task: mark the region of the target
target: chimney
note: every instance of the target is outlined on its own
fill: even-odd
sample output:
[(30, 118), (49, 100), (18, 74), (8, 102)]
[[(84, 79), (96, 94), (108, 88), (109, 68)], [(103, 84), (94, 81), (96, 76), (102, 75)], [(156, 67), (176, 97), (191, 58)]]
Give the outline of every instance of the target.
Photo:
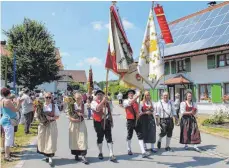
[(217, 4), (216, 1), (212, 1), (208, 3), (208, 6), (211, 7), (216, 5)]
[(6, 45), (6, 41), (1, 41), (1, 45)]

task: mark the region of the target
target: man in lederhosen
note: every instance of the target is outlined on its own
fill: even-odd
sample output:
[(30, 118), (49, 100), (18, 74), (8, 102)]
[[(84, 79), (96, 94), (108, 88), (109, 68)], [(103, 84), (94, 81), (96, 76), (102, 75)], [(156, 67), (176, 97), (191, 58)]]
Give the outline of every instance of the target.
[(166, 145), (165, 150), (168, 151), (172, 151), (172, 149), (170, 147), (170, 143), (174, 127), (173, 117), (177, 118), (176, 117), (176, 111), (174, 107), (174, 106), (170, 100), (169, 102), (169, 97), (168, 92), (164, 92), (163, 95), (162, 100), (161, 100), (157, 103), (156, 114), (156, 118), (157, 126), (161, 125), (160, 126), (161, 128), (161, 132), (159, 135), (159, 139), (157, 145), (158, 149), (162, 148), (161, 147), (161, 141), (164, 136), (168, 136), (166, 138)]
[(133, 134), (134, 129), (136, 133), (139, 141), (140, 149), (141, 147), (142, 157), (144, 158), (149, 156), (150, 155), (149, 153), (145, 151), (143, 139), (143, 135), (141, 125), (139, 121), (138, 122), (139, 114), (139, 105), (137, 102), (137, 100), (140, 96), (140, 94), (139, 94), (134, 97), (135, 93), (135, 91), (133, 90), (129, 90), (127, 91), (128, 99), (124, 100), (123, 105), (125, 109), (126, 113), (127, 125), (127, 133), (128, 133), (127, 137), (127, 141), (128, 155), (132, 155), (133, 154), (131, 148), (131, 141)]
[[(96, 98), (92, 101), (91, 106), (92, 112), (93, 110), (94, 127), (97, 134), (97, 144), (99, 151), (99, 159), (103, 159), (102, 147), (103, 145), (102, 144), (104, 136), (105, 136), (106, 140), (107, 141), (110, 154), (110, 161), (111, 161), (115, 162), (116, 160), (115, 155), (114, 157), (113, 150), (112, 132), (113, 123), (112, 116), (109, 104), (109, 101), (107, 96), (104, 96), (104, 92), (100, 90), (97, 90), (95, 94)], [(105, 106), (106, 108), (106, 114), (104, 114), (105, 110)], [(104, 121), (105, 123), (105, 130), (104, 127)], [(106, 116), (106, 120), (105, 118)]]

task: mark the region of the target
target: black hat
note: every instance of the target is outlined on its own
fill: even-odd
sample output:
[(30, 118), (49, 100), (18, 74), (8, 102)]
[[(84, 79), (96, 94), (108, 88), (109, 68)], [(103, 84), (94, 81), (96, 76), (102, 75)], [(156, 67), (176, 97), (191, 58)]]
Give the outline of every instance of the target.
[(95, 93), (96, 96), (98, 93), (106, 94), (101, 90), (97, 90)]
[(134, 95), (136, 93), (135, 90), (131, 89), (129, 89), (126, 93), (128, 95), (131, 91)]

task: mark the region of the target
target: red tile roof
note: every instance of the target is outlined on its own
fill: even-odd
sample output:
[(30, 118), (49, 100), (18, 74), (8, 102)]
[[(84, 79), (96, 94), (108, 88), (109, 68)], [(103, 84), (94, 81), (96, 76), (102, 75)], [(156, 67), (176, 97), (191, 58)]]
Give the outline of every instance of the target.
[(188, 84), (192, 82), (190, 81), (182, 75), (178, 75), (178, 76), (171, 78), (167, 80), (166, 80), (164, 84), (167, 85), (171, 85), (184, 84)]
[(59, 75), (64, 76), (64, 75), (72, 77), (73, 81), (78, 82), (82, 82), (86, 83), (87, 81), (86, 73), (85, 70), (61, 70), (60, 72), (59, 70)]
[(10, 56), (10, 52), (6, 49), (6, 45), (0, 44), (0, 55), (3, 56)]
[(215, 9), (223, 6), (227, 4), (229, 4), (229, 1), (225, 1), (225, 2), (220, 3), (213, 6), (211, 6), (205, 9), (195, 13), (189, 15), (176, 20), (169, 23), (169, 25), (172, 25), (182, 21), (198, 15), (208, 12)]

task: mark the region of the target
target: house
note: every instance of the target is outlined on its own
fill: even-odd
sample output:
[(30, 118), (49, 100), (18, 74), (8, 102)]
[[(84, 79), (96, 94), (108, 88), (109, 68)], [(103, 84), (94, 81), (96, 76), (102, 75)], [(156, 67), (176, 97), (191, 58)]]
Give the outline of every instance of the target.
[(229, 101), (223, 101), (222, 98), (225, 95), (229, 95), (229, 2), (222, 2), (195, 13), (181, 18), (170, 23), (169, 26), (174, 39), (174, 43), (165, 47), (164, 51), (161, 52), (164, 56), (165, 77), (160, 81), (158, 87), (151, 91), (152, 96), (154, 101), (157, 101), (163, 92), (164, 86), (168, 91), (171, 99), (175, 100), (175, 93), (180, 93), (180, 99), (184, 101), (184, 94), (186, 89), (191, 89), (193, 93), (193, 99), (197, 104), (200, 111), (203, 112), (212, 113), (215, 109), (215, 105), (221, 104), (225, 104)]
[(59, 70), (59, 75), (63, 77), (58, 81), (57, 82), (57, 90), (65, 91), (67, 88), (68, 83), (70, 83), (72, 81), (80, 83), (84, 85), (88, 84), (87, 83), (87, 79), (85, 70), (61, 70), (60, 72)]

